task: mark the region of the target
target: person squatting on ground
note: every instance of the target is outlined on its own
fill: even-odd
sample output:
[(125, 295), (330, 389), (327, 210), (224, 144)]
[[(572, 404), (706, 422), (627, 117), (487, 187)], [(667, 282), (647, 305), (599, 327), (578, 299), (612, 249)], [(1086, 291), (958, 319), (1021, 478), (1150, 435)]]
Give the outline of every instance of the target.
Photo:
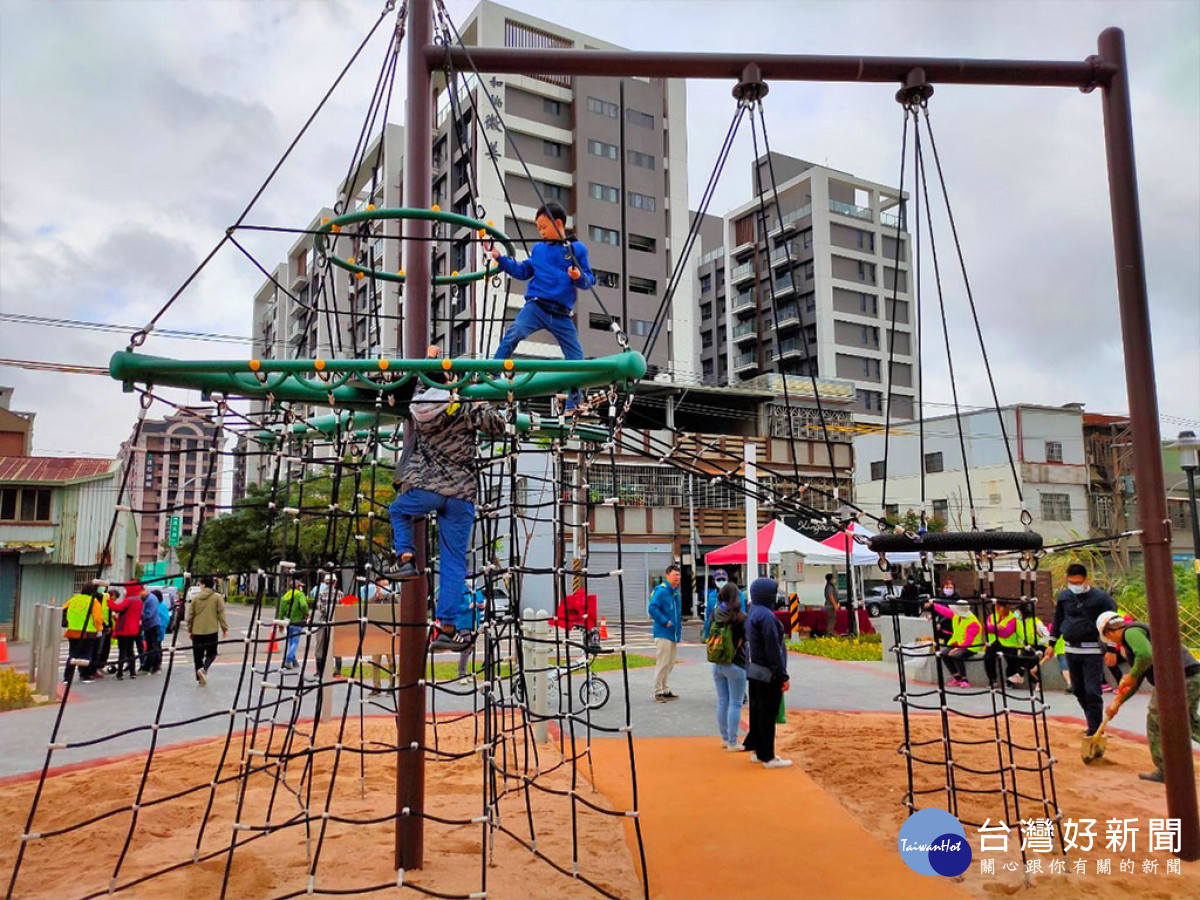
[(668, 702), (679, 698), (669, 689), (669, 678), (676, 661), (677, 645), (682, 635), (682, 610), (679, 586), (681, 575), (680, 567), (672, 562), (665, 570), (664, 579), (653, 591), (648, 603), (648, 611), (653, 623), (652, 631), (656, 652), (656, 661), (654, 685), (654, 698), (656, 702)]
[(1025, 683), (1025, 674), (1032, 671), (1043, 651), (1038, 630), (1039, 622), (1032, 612), (1027, 617), (1018, 611), (1014, 603), (997, 599), (994, 610), (985, 616), (984, 627), (989, 639), (984, 655), (985, 669), (990, 687), (996, 687), (998, 676), (998, 656), (1005, 658), (1009, 683), (1017, 687)]
[(947, 619), (951, 627), (950, 636), (945, 645), (937, 651), (938, 657), (950, 676), (946, 686), (953, 687), (970, 687), (966, 674), (965, 662), (975, 656), (984, 649), (984, 636), (983, 627), (966, 602), (960, 600), (950, 607), (937, 603), (926, 603), (926, 608)]
[[(705, 619), (702, 635), (703, 640), (708, 640), (715, 611), (719, 602), (719, 593), (726, 585), (732, 583), (725, 569), (720, 568), (713, 571), (712, 576), (713, 586), (707, 593)], [(745, 608), (745, 592), (738, 589), (741, 606)]]
[(831, 636), (836, 635), (836, 623), (839, 599), (833, 573), (826, 573), (823, 591), (824, 603), (824, 610), (826, 618), (825, 634)]
[(742, 608), (740, 592), (736, 586), (726, 581), (718, 595), (718, 601), (712, 614), (712, 625), (707, 640), (707, 657), (712, 666), (712, 673), (717, 696), (717, 723), (724, 747), (732, 752), (743, 749), (738, 739), (742, 697), (746, 688), (746, 666), (745, 625), (747, 617)]
[(124, 598), (111, 600), (109, 606), (112, 611), (118, 614), (114, 629), (118, 644), (118, 660), (116, 668), (116, 677), (119, 681), (124, 678), (124, 670), (128, 668), (129, 678), (136, 678), (137, 648), (138, 639), (141, 635), (143, 602), (140, 592), (135, 592), (132, 587), (127, 588)]
[[(392, 581), (412, 580), (422, 574), (414, 555), (413, 529), (416, 522), (430, 513), (437, 512), (440, 578), (436, 611), (438, 623), (431, 649), (447, 649), (459, 652), (469, 647), (474, 635), (459, 631), (456, 623), (464, 604), (468, 550), (475, 516), (477, 432), (495, 436), (503, 434), (506, 426), (504, 415), (484, 402), (458, 402), (448, 390), (428, 387), (414, 395), (410, 409), (414, 439), (408, 443), (397, 464), (394, 482), (399, 493), (389, 508), (397, 564), (385, 573)], [(437, 347), (429, 347), (429, 357), (437, 356)]]
[(186, 625), (191, 638), (197, 683), (207, 685), (207, 673), (218, 653), (218, 626), (222, 637), (228, 638), (228, 624), (226, 619), (224, 597), (215, 591), (215, 579), (210, 576), (200, 576), (201, 589), (192, 600), (188, 608)]
[[(1116, 611), (1116, 606), (1109, 594), (1089, 584), (1086, 566), (1076, 563), (1067, 567), (1067, 588), (1059, 593), (1056, 604), (1054, 621), (1050, 631), (1050, 640), (1064, 639), (1072, 690), (1087, 720), (1087, 734), (1093, 734), (1100, 724), (1103, 714), (1102, 686), (1104, 682), (1104, 668), (1103, 649), (1096, 623), (1101, 612)], [(1053, 643), (1045, 654), (1047, 659), (1057, 652)]]
[[(501, 254), (499, 248), (492, 248), (490, 254), (501, 270), (514, 279), (529, 282), (526, 292), (526, 303), (502, 337), (493, 358), (508, 359), (522, 340), (541, 330), (549, 331), (559, 344), (566, 360), (584, 359), (575, 324), (572, 317), (576, 301), (576, 290), (588, 290), (595, 281), (588, 259), (587, 247), (565, 228), (567, 215), (561, 204), (550, 202), (538, 208), (534, 222), (542, 240), (534, 244), (527, 260), (520, 262)], [(572, 390), (567, 403), (568, 410), (575, 407), (578, 394)]]
[[(1117, 645), (1131, 667), (1130, 672), (1123, 676), (1117, 687), (1116, 696), (1106, 711), (1109, 719), (1114, 718), (1123, 703), (1147, 681), (1154, 687), (1151, 634), (1148, 625), (1135, 621), (1127, 621), (1119, 611), (1102, 612), (1096, 619), (1096, 629), (1103, 639)], [(1200, 662), (1182, 645), (1180, 650), (1190, 722), (1191, 741), (1200, 742)], [(1158, 707), (1158, 692), (1153, 691), (1147, 708), (1146, 731), (1151, 757), (1155, 767), (1154, 772), (1140, 773), (1138, 778), (1159, 783), (1165, 782), (1161, 745), (1161, 730)]]
[(310, 600), (301, 588), (293, 587), (280, 598), (279, 617), (288, 621), (282, 669), (292, 669), (298, 666), (296, 656), (300, 639), (303, 633), (305, 624), (309, 616)]
[(777, 601), (778, 585), (774, 579), (758, 578), (750, 586), (751, 603), (745, 626), (748, 653), (747, 672), (749, 687), (749, 730), (743, 744), (744, 749), (755, 752), (755, 758), (767, 768), (783, 768), (791, 765), (792, 761), (775, 755), (776, 718), (780, 710), (784, 694), (790, 687), (782, 626), (773, 612)]
[(68, 641), (68, 657), (63, 676), (63, 682), (70, 682), (76, 667), (76, 661), (80, 662), (80, 682), (89, 682), (93, 680), (93, 661), (97, 648), (97, 640), (103, 628), (103, 610), (100, 599), (101, 588), (95, 586), (72, 595), (63, 609), (62, 619)]

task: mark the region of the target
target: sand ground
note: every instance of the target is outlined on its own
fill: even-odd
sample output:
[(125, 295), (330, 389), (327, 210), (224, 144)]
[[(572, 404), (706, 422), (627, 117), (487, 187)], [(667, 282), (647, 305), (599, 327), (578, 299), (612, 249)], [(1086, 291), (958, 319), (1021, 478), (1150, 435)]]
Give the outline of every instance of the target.
[[(1016, 833), (1009, 841), (1010, 853), (980, 852), (979, 834), (970, 825), (965, 827), (976, 858), (959, 882), (966, 891), (980, 899), (1015, 894), (1030, 900), (1065, 900), (1084, 896), (1101, 900), (1195, 898), (1200, 896), (1200, 862), (1182, 863), (1180, 875), (1166, 874), (1170, 853), (1149, 851), (1149, 819), (1167, 817), (1163, 786), (1137, 780), (1137, 773), (1151, 768), (1146, 744), (1112, 735), (1105, 758), (1085, 767), (1079, 755), (1081, 723), (1049, 722), (1050, 747), (1055, 757), (1054, 782), (1063, 817), (1067, 819), (1096, 819), (1092, 851), (1068, 850), (1066, 874), (1050, 874), (1050, 861), (1062, 855), (1030, 853), (1029, 859), (1040, 859), (1044, 873), (1032, 875), (1033, 885), (1025, 889), (1022, 873), (1005, 871), (1004, 863), (1021, 861)], [(782, 726), (779, 752), (791, 757), (881, 839), (894, 844), (907, 812), (901, 804), (907, 781), (905, 758), (896, 752), (904, 734), (901, 716), (886, 714), (824, 713), (804, 711), (790, 713), (788, 726)], [(983, 742), (952, 747), (955, 761), (980, 770), (997, 767), (995, 735), (991, 722), (958, 719), (951, 721), (954, 740)], [(1005, 820), (1003, 801), (999, 795), (961, 795), (958, 816), (964, 821)], [(1108, 819), (1138, 819), (1136, 851), (1110, 852), (1105, 845)], [(941, 740), (941, 725), (938, 717), (925, 715), (912, 718), (913, 741)], [(944, 767), (917, 765), (915, 771), (917, 790), (945, 785)], [(1041, 783), (1035, 773), (1018, 772), (1020, 793), (1041, 797)], [(1031, 723), (1013, 718), (1013, 738), (1016, 743), (1034, 747)], [(999, 778), (966, 775), (969, 787), (999, 787)], [(1041, 805), (1022, 800), (1021, 818), (1040, 818), (1045, 815)], [(917, 805), (945, 807), (945, 793), (928, 795)], [(920, 749), (920, 755), (942, 761), (940, 742)], [(994, 858), (996, 875), (980, 875), (980, 859)], [(1096, 875), (1096, 860), (1111, 859), (1112, 875)], [(1016, 752), (1013, 760), (1019, 765), (1030, 765), (1035, 754)], [(1133, 859), (1137, 873), (1120, 873), (1120, 860)], [(1087, 875), (1073, 874), (1073, 863), (1085, 859)], [(1157, 873), (1143, 873), (1143, 860), (1155, 861)]]
[[(265, 833), (242, 830), (232, 859), (227, 897), (250, 900), (304, 892), (315, 859), (315, 887), (354, 893), (378, 885), (395, 884), (393, 821), (362, 825), (319, 820), (330, 791), (334, 752), (315, 754), (311, 773), (304, 775), (305, 759), (293, 759), (280, 780), (265, 772), (249, 776), (239, 821), (248, 825), (281, 824), (302, 815), (304, 797), (317, 820)], [(220, 895), (239, 797), (236, 782), (208, 789), (217, 769), (222, 741), (156, 753), (145, 790), (145, 801), (198, 784), (206, 788), (183, 798), (143, 809), (116, 882), (122, 885), (177, 862), (180, 868), (118, 893), (117, 897), (213, 900)], [(28, 842), (14, 898), (79, 898), (106, 891), (131, 824), (131, 808), (144, 766), (144, 759), (128, 759), (49, 778), (31, 831), (41, 833), (69, 826), (110, 809), (124, 807), (119, 814), (64, 835)], [(427, 822), (425, 869), (406, 873), (405, 880), (451, 895), (481, 891), (485, 874), (488, 897), (538, 900), (599, 896), (587, 885), (558, 872), (507, 835), (497, 833), (486, 872), (482, 864), (483, 824), (451, 825)], [(463, 759), (427, 762), (426, 812), (448, 819), (471, 819), (483, 811), (482, 755), (471, 752), (478, 742), (473, 719), (437, 727), (440, 751), (467, 754)], [(509, 793), (498, 804), (499, 821), (527, 841), (530, 837), (529, 802), (538, 850), (571, 872), (573, 864), (572, 799), (536, 790), (522, 791), (520, 778), (508, 778)], [(623, 838), (621, 820), (577, 804), (579, 870), (616, 895), (639, 896), (642, 886)], [(394, 753), (362, 756), (343, 753), (328, 809), (332, 815), (365, 819), (394, 813), (396, 778)], [(36, 781), (6, 784), (0, 791), (0, 867), (6, 887)], [(363, 740), (394, 741), (394, 722), (368, 718)], [(538, 780), (557, 791), (571, 788), (571, 766), (563, 765)], [(524, 770), (525, 744), (519, 738), (509, 744), (508, 772)], [(543, 771), (562, 761), (555, 744), (542, 746), (538, 762)], [(234, 740), (233, 753), (219, 771), (235, 775), (241, 741)], [(581, 780), (579, 794), (607, 809), (607, 801)], [(394, 887), (371, 895), (377, 897), (424, 896)], [(201, 855), (224, 850), (208, 861), (188, 863), (198, 845)], [(328, 730), (316, 740), (319, 747), (332, 747), (336, 735)], [(202, 837), (200, 827), (211, 793), (214, 801)], [(360, 736), (356, 724), (342, 745), (358, 744)]]

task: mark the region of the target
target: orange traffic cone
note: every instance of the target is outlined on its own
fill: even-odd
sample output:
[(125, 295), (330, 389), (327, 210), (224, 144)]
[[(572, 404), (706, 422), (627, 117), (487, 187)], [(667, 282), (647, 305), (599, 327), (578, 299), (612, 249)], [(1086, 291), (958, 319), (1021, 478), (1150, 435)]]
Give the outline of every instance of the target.
[(7, 637), (6, 633), (0, 633), (0, 663), (4, 663), (9, 662), (7, 646)]
[(273, 654), (279, 652), (278, 630), (276, 626), (272, 626), (271, 634), (268, 647), (268, 653)]
[(601, 616), (600, 620), (599, 635), (602, 640), (608, 639), (608, 631), (605, 617)]

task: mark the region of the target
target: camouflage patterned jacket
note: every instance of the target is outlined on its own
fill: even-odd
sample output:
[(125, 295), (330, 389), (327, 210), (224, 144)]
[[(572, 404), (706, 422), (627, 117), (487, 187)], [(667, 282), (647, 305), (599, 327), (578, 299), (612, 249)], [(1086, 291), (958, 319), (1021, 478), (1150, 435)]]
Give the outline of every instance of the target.
[(432, 422), (420, 423), (410, 417), (409, 424), (414, 429), (415, 439), (405, 450), (396, 467), (394, 482), (399, 491), (415, 488), (474, 502), (476, 494), (476, 470), (477, 432), (498, 436), (505, 431), (505, 418), (500, 411), (483, 402), (465, 402), (454, 414), (440, 415)]

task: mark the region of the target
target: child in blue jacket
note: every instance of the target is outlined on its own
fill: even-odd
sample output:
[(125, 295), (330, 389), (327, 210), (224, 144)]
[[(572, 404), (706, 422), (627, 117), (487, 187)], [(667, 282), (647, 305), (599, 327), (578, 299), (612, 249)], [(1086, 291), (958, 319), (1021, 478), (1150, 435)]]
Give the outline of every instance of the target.
[[(526, 304), (500, 340), (494, 359), (509, 359), (521, 340), (541, 330), (549, 331), (557, 341), (566, 360), (584, 359), (573, 317), (577, 289), (589, 289), (596, 281), (589, 264), (586, 246), (565, 229), (566, 213), (561, 204), (549, 202), (538, 209), (534, 222), (542, 240), (534, 244), (529, 258), (522, 263), (502, 255), (497, 247), (490, 254), (501, 270), (513, 278), (529, 282), (526, 292)], [(574, 393), (568, 403), (568, 408), (575, 406)]]

